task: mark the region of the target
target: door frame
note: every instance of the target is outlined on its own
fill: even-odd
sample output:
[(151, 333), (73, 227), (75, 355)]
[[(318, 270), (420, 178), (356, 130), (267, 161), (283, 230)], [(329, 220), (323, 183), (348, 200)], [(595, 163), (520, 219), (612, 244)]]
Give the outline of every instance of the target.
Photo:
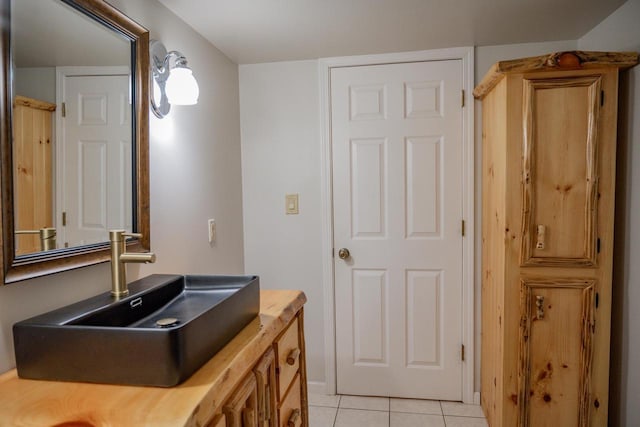
[(324, 303), (324, 327), (326, 394), (335, 394), (337, 389), (335, 316), (335, 286), (333, 244), (333, 204), (330, 83), (330, 73), (332, 68), (414, 62), (452, 60), (461, 60), (463, 70), (464, 110), (462, 114), (463, 128), (462, 134), (463, 208), (462, 218), (465, 222), (465, 236), (462, 247), (462, 337), (465, 350), (462, 377), (462, 398), (464, 403), (480, 403), (474, 392), (475, 370), (475, 292), (474, 285), (475, 245), (474, 208), (475, 198), (474, 101), (472, 93), (474, 85), (474, 47), (460, 47), (444, 49), (410, 52), (327, 58), (322, 58), (318, 62), (319, 98), (320, 106), (321, 176), (322, 258), (322, 276)]

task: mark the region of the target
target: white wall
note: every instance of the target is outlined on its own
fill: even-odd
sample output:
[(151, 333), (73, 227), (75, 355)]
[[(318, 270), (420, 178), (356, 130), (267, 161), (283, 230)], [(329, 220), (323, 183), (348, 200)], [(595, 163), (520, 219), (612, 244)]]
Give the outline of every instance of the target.
[[(305, 314), (308, 377), (310, 381), (324, 381), (324, 363), (323, 294), (321, 260), (320, 141), (317, 61), (298, 61), (240, 66), (240, 94), (242, 141), (243, 196), (245, 241), (245, 272), (260, 275), (262, 288), (303, 289), (308, 299)], [(285, 215), (285, 194), (299, 193), (299, 215)]]
[[(309, 352), (308, 363), (310, 381), (324, 382), (324, 308), (321, 272), (320, 154), (320, 119), (317, 60), (240, 65), (243, 192), (245, 245), (245, 271), (261, 275), (265, 286), (303, 289), (309, 298), (305, 313), (308, 319), (305, 325)], [(558, 42), (482, 47), (476, 49), (476, 80), (482, 77), (495, 61), (542, 54), (560, 50), (576, 49), (576, 41)], [(480, 242), (479, 191), (482, 182), (477, 175), (476, 222), (477, 226), (476, 311), (476, 371), (475, 388), (479, 391), (480, 295)], [(284, 196), (291, 192), (300, 192), (301, 215), (297, 216), (284, 215)], [(480, 172), (481, 149), (477, 148), (476, 171)], [(476, 126), (476, 141), (481, 141), (480, 127)], [(478, 102), (476, 111), (481, 110)]]
[(56, 102), (56, 71), (55, 67), (36, 67), (34, 68), (18, 68), (14, 69), (14, 94), (54, 103)]
[[(150, 172), (152, 249), (157, 253), (157, 264), (128, 267), (128, 279), (157, 272), (192, 273), (226, 273), (239, 274), (243, 272), (243, 250), (238, 83), (237, 66), (183, 22), (155, 0), (110, 1), (151, 31), (151, 37), (162, 40), (168, 49), (178, 49), (186, 55), (200, 86), (200, 103), (195, 107), (177, 107), (167, 118), (160, 120), (151, 115)], [(16, 321), (110, 290), (110, 272), (108, 263), (0, 287), (0, 373), (14, 367), (12, 326)], [(210, 246), (207, 239), (207, 218), (215, 218), (218, 226), (218, 240)]]
[[(614, 282), (612, 306), (612, 327), (609, 426), (640, 426), (640, 418), (640, 335), (637, 330), (640, 323), (640, 265), (639, 261), (640, 245), (640, 132), (640, 65), (621, 74), (621, 94), (619, 116), (618, 165), (616, 203), (614, 265)], [(578, 47), (582, 50), (640, 51), (640, 0), (630, 0), (578, 41)]]

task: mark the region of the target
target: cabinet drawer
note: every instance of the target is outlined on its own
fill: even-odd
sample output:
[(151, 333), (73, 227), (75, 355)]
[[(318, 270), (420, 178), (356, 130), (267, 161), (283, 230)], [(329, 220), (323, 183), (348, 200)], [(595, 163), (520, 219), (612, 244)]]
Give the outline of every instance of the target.
[(300, 375), (296, 375), (296, 376), (289, 391), (281, 405), (279, 412), (280, 427), (298, 427), (302, 426), (303, 419), (301, 397)]
[(282, 400), (299, 368), (299, 363), (301, 351), (299, 339), (299, 334), (298, 317), (289, 326), (288, 328), (275, 343), (277, 359), (278, 379), (278, 401)]

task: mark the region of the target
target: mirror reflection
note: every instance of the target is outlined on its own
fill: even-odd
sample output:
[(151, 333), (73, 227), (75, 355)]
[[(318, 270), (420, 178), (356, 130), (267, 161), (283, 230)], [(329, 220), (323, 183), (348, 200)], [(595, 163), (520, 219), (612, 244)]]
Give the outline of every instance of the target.
[(133, 230), (133, 192), (132, 153), (135, 146), (132, 115), (131, 44), (129, 40), (59, 0), (11, 0), (11, 21), (13, 113), (13, 156), (15, 251), (17, 256), (49, 250), (108, 241), (108, 229)]

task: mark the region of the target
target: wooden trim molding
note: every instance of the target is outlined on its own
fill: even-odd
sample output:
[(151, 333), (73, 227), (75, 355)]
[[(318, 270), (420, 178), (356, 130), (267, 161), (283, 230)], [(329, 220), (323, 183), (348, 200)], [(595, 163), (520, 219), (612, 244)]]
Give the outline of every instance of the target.
[(29, 107), (41, 110), (47, 111), (51, 111), (51, 112), (56, 110), (56, 104), (23, 96), (16, 95), (13, 102), (14, 109), (17, 105)]
[(583, 51), (568, 51), (564, 52), (558, 52), (546, 55), (497, 62), (493, 65), (473, 91), (474, 98), (483, 99), (507, 73), (522, 73), (540, 71), (561, 71), (565, 70), (613, 67), (623, 69), (635, 66), (639, 60), (639, 55), (635, 52), (605, 52)]

